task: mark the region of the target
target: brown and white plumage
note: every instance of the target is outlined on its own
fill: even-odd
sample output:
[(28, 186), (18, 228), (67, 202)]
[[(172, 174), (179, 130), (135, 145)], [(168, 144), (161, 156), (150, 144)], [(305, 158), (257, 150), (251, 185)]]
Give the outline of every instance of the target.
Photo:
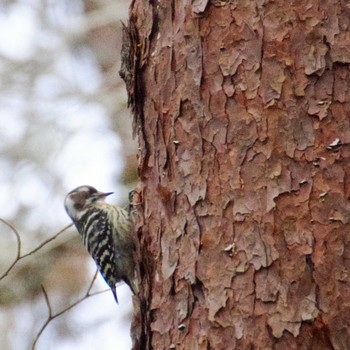
[(135, 247), (132, 235), (132, 221), (127, 211), (119, 207), (105, 203), (105, 198), (113, 192), (106, 193), (97, 191), (94, 187), (88, 186), (80, 186), (68, 193), (64, 203), (66, 211), (73, 221), (82, 238), (84, 244), (87, 248), (90, 254), (96, 263), (101, 274), (112, 290), (115, 300), (118, 302), (115, 284), (121, 280), (128, 284), (134, 294), (137, 294), (138, 288), (135, 272), (135, 268), (134, 253)]

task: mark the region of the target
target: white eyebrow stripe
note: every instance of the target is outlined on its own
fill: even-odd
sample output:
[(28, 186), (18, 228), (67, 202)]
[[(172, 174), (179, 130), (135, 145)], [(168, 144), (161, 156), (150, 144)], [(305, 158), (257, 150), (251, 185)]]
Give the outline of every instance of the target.
[(80, 186), (82, 187), (78, 187), (74, 192), (90, 192), (90, 188), (87, 186)]

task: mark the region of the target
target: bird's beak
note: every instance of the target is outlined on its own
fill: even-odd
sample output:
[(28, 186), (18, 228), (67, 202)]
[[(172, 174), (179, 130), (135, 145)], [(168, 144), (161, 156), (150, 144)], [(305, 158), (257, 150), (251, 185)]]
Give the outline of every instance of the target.
[(101, 199), (99, 198), (104, 198), (114, 193), (115, 192), (109, 192), (103, 193), (105, 192), (99, 192), (97, 195), (98, 198)]

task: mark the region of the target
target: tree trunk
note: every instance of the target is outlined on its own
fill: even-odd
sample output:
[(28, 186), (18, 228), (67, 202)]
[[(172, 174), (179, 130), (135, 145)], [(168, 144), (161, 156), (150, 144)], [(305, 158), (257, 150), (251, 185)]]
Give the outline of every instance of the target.
[(128, 47), (124, 46), (124, 75), (135, 117), (135, 128), (140, 144), (139, 164), (142, 186), (144, 222), (140, 221), (138, 232), (141, 252), (143, 336), (138, 346), (142, 349), (350, 349), (350, 233), (350, 177), (350, 128), (349, 124), (350, 104), (350, 8), (348, 2), (339, 0), (317, 1), (218, 1), (198, 0), (156, 1), (134, 0), (131, 6)]

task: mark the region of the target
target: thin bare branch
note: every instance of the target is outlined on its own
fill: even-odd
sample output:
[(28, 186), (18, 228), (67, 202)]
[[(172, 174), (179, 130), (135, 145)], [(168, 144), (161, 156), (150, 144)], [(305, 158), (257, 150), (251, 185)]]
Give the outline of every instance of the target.
[(53, 318), (48, 318), (44, 324), (41, 328), (39, 332), (38, 332), (32, 345), (32, 350), (34, 350), (36, 347), (38, 341), (41, 335), (48, 325), (52, 319)]
[(74, 224), (71, 224), (65, 227), (50, 238), (46, 240), (37, 247), (31, 251), (23, 255), (21, 255), (21, 239), (19, 234), (15, 227), (0, 217), (0, 221), (7, 225), (15, 235), (17, 240), (17, 254), (15, 259), (10, 265), (7, 269), (4, 274), (0, 276), (0, 281), (9, 274), (9, 273), (20, 260), (29, 256), (35, 253), (41, 249), (49, 243), (54, 240), (60, 235), (73, 225)]
[(48, 317), (46, 321), (37, 334), (32, 346), (32, 349), (34, 350), (36, 346), (38, 340), (45, 329), (49, 323), (52, 319), (52, 310), (47, 293), (43, 285), (41, 285), (42, 290), (44, 295), (45, 301), (48, 308), (48, 313), (49, 313)]
[(41, 285), (42, 290), (44, 295), (45, 301), (47, 305), (49, 313), (49, 318), (53, 317), (52, 316), (52, 310), (49, 300), (47, 293), (43, 285)]
[(32, 345), (32, 350), (35, 350), (37, 344), (42, 334), (51, 321), (72, 309), (85, 300), (93, 296), (101, 294), (106, 292), (110, 290), (111, 289), (102, 290), (104, 291), (99, 291), (92, 293), (90, 293), (92, 287), (96, 279), (98, 272), (99, 271), (96, 271), (90, 284), (85, 295), (69, 306), (65, 308), (59, 312), (55, 314), (52, 314), (52, 309), (49, 300), (48, 296), (44, 287), (42, 285), (42, 290), (44, 295), (45, 301), (48, 308), (48, 312), (49, 314), (47, 319), (40, 329), (35, 338)]
[[(48, 310), (48, 317), (40, 329), (35, 338), (32, 345), (33, 350), (36, 348), (37, 343), (45, 329), (49, 325), (51, 321), (72, 309), (79, 304), (85, 300), (93, 296), (109, 291), (109, 289), (104, 290), (91, 293), (92, 288), (96, 280), (98, 273), (97, 269), (86, 291), (85, 295), (69, 306), (65, 308), (59, 312), (55, 314), (53, 313), (49, 298), (47, 293), (43, 285), (41, 286), (44, 297)], [(58, 232), (53, 236), (43, 242), (34, 249), (27, 253), (22, 255), (21, 252), (22, 247), (20, 235), (14, 226), (5, 220), (0, 217), (0, 221), (4, 223), (12, 231), (16, 238), (17, 242), (17, 253), (15, 259), (0, 278), (0, 281), (9, 274), (9, 273), (20, 260), (29, 256), (37, 252), (49, 243), (56, 239), (60, 235), (73, 225), (73, 224), (68, 225)]]
[(90, 292), (96, 279), (98, 275), (98, 269), (96, 269), (94, 276), (90, 284), (86, 293), (87, 296), (90, 295)]
[(0, 280), (7, 276), (10, 271), (16, 264), (20, 259), (21, 251), (21, 241), (20, 236), (18, 232), (14, 226), (5, 220), (1, 218), (0, 217), (0, 221), (10, 228), (10, 229), (14, 234), (16, 238), (17, 242), (17, 255), (15, 259), (5, 272), (0, 278)]
[(28, 253), (25, 254), (20, 257), (21, 259), (31, 255), (35, 253), (42, 248), (47, 244), (54, 240), (60, 235), (73, 225), (73, 223), (71, 223), (58, 232), (53, 236), (42, 243), (37, 247), (33, 250)]
[(99, 291), (86, 295), (82, 297), (72, 304), (66, 308), (59, 312), (53, 316), (52, 317), (50, 321), (60, 316), (73, 308), (85, 300), (93, 296), (94, 296), (110, 291), (110, 289), (104, 289), (106, 290)]

